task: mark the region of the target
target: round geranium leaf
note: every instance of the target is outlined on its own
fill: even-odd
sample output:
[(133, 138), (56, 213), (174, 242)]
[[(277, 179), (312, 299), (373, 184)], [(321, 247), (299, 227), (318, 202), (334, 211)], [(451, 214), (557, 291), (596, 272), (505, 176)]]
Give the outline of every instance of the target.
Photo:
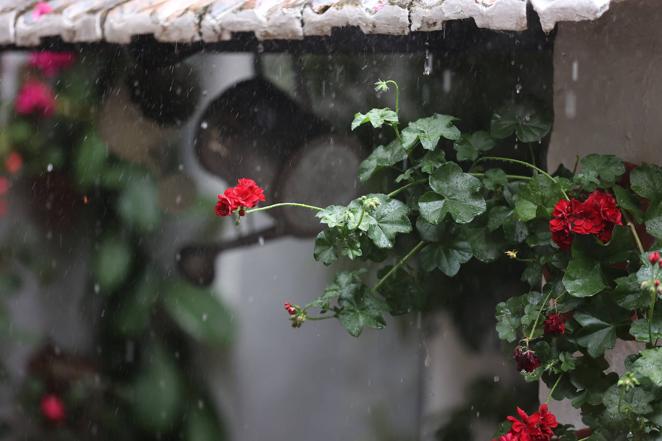
[(443, 210), (451, 215), (454, 221), (458, 223), (469, 223), (477, 216), (485, 212), (486, 208), (486, 202), (482, 195), (478, 194), (481, 188), (481, 183), (479, 179), (463, 171), (456, 163), (448, 162), (439, 167), (430, 177), (429, 182), (431, 188), (446, 199), (444, 203)]

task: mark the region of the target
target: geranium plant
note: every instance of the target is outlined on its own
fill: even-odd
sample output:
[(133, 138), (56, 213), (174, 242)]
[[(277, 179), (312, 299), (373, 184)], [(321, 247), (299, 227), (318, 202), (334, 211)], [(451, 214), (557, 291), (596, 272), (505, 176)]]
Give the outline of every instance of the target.
[[(396, 315), (422, 309), (426, 299), (425, 280), (437, 270), (452, 278), (471, 258), (487, 263), (504, 258), (518, 259), (526, 266), (521, 276), (531, 289), (496, 306), (497, 330), (500, 338), (512, 346), (513, 364), (528, 380), (542, 379), (550, 388), (550, 399), (568, 398), (581, 412), (591, 434), (581, 439), (600, 440), (662, 440), (662, 349), (657, 347), (662, 334), (662, 308), (655, 308), (661, 292), (662, 264), (657, 240), (662, 238), (662, 168), (652, 165), (629, 166), (613, 155), (592, 154), (578, 160), (572, 171), (562, 168), (552, 175), (532, 162), (488, 154), (502, 142), (536, 143), (549, 133), (550, 125), (539, 113), (521, 106), (511, 106), (493, 115), (490, 130), (462, 134), (452, 116), (437, 114), (402, 125), (399, 118), (397, 83), (379, 80), (376, 91), (395, 90), (395, 106), (356, 114), (351, 129), (366, 125), (392, 131), (392, 141), (376, 147), (360, 167), (360, 180), (366, 182), (380, 175), (384, 192), (367, 194), (343, 206), (315, 207), (298, 203), (282, 203), (256, 208), (263, 195), (253, 181), (243, 181), (219, 197), (218, 214), (239, 216), (289, 205), (313, 210), (325, 228), (316, 238), (313, 258), (328, 266), (341, 259), (365, 262), (359, 269), (340, 271), (320, 297), (305, 305), (284, 304), (294, 328), (310, 320), (337, 318), (352, 336), (358, 336), (366, 328), (384, 328), (386, 314)], [(501, 441), (577, 440), (575, 432), (560, 425), (544, 404), (531, 416), (518, 408), (519, 418), (511, 417), (495, 436)], [(608, 372), (604, 352), (614, 347), (617, 339), (640, 342), (641, 350), (628, 358), (624, 375)]]

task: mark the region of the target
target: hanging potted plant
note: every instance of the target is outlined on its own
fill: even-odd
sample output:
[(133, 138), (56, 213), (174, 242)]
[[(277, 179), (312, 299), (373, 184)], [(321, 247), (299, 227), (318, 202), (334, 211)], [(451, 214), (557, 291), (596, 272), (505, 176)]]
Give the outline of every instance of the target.
[[(661, 292), (662, 262), (657, 245), (642, 241), (636, 225), (643, 225), (648, 236), (662, 239), (662, 168), (646, 164), (627, 170), (622, 160), (614, 156), (593, 154), (580, 159), (574, 171), (563, 169), (552, 175), (531, 162), (488, 154), (500, 141), (513, 136), (522, 143), (536, 143), (549, 132), (551, 125), (543, 116), (529, 108), (516, 105), (494, 115), (489, 132), (461, 133), (453, 116), (437, 114), (403, 125), (399, 119), (398, 86), (394, 81), (378, 81), (375, 90), (382, 92), (395, 88), (395, 106), (356, 114), (351, 129), (368, 124), (375, 128), (391, 128), (392, 141), (376, 147), (360, 168), (360, 180), (367, 181), (386, 170), (398, 170), (382, 192), (366, 194), (343, 206), (318, 207), (295, 202), (256, 207), (267, 198), (256, 182), (245, 178), (219, 196), (216, 211), (219, 216), (234, 216), (237, 221), (252, 213), (285, 207), (311, 210), (326, 228), (315, 239), (314, 258), (326, 266), (343, 259), (379, 265), (375, 282), (365, 268), (340, 271), (320, 297), (305, 305), (284, 304), (293, 326), (299, 328), (308, 320), (336, 319), (353, 336), (359, 336), (365, 328), (384, 328), (386, 314), (398, 314), (421, 309), (424, 281), (437, 270), (453, 278), (471, 258), (488, 264), (505, 255), (526, 264), (522, 276), (530, 290), (499, 304), (496, 311), (498, 336), (512, 346), (513, 366), (531, 381), (541, 380), (551, 388), (547, 400), (568, 398), (581, 412), (589, 431), (575, 432), (570, 426), (560, 425), (545, 403), (532, 413), (519, 409), (494, 435), (500, 441), (561, 440), (647, 440), (662, 437), (660, 413), (662, 409), (662, 350), (656, 345), (662, 336), (662, 308), (656, 307)], [(642, 347), (628, 358), (623, 375), (607, 372), (605, 353), (619, 339), (641, 343)], [(447, 158), (443, 146), (453, 145), (454, 158)]]

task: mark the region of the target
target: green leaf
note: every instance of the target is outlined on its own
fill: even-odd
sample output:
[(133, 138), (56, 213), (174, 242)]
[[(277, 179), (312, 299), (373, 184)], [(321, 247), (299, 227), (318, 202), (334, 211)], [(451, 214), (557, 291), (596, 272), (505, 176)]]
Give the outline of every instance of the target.
[(110, 293), (115, 289), (124, 281), (128, 274), (132, 261), (131, 249), (127, 242), (121, 238), (113, 236), (105, 239), (101, 244), (95, 258), (94, 265), (94, 272), (100, 288), (103, 293)]
[(418, 199), (418, 205), (421, 216), (428, 222), (432, 224), (438, 224), (444, 219), (447, 213), (445, 206), (446, 200), (444, 197), (434, 192), (426, 192)]
[(443, 209), (444, 214), (449, 213), (457, 223), (469, 223), (477, 216), (486, 211), (486, 202), (480, 193), (481, 183), (479, 179), (463, 171), (456, 163), (448, 162), (439, 167), (429, 178), (430, 187), (437, 193), (445, 197)]
[(366, 327), (377, 329), (383, 329), (385, 326), (385, 321), (382, 314), (387, 311), (386, 305), (381, 301), (369, 295), (365, 295), (358, 299), (350, 301), (344, 304), (342, 309), (338, 314), (338, 319), (351, 336), (358, 337)]
[(605, 350), (613, 348), (616, 338), (618, 329), (626, 328), (630, 324), (629, 313), (614, 304), (604, 296), (599, 296), (591, 300), (589, 304), (574, 313), (573, 318), (582, 326), (576, 333), (576, 343), (586, 348), (589, 355), (594, 358), (601, 356)]
[(176, 426), (184, 398), (184, 392), (181, 378), (173, 360), (169, 358), (160, 347), (153, 348), (145, 357), (145, 366), (131, 387), (131, 399), (133, 411), (138, 423), (147, 430), (155, 432), (164, 432)]
[(612, 422), (622, 420), (629, 414), (634, 414), (643, 415), (652, 412), (651, 402), (656, 398), (650, 393), (640, 387), (636, 387), (632, 390), (626, 391), (617, 385), (613, 385), (604, 393), (603, 403), (606, 408), (606, 415)]
[(640, 379), (648, 379), (651, 383), (657, 387), (662, 387), (662, 369), (659, 368), (662, 366), (662, 348), (655, 348), (653, 349), (647, 349), (641, 352), (641, 356), (632, 365), (632, 372)]
[(660, 200), (660, 196), (662, 196), (662, 170), (659, 166), (647, 164), (644, 164), (630, 171), (630, 187), (635, 193), (644, 198), (651, 200)]
[[(384, 298), (388, 307), (390, 314), (395, 316), (405, 314), (414, 311), (419, 311), (423, 310), (426, 300), (426, 292), (420, 284), (415, 276), (401, 267), (384, 282), (380, 287), (379, 292)], [(390, 265), (381, 269), (378, 273), (379, 278), (383, 277), (394, 267)]]
[(499, 303), (496, 307), (496, 314), (497, 322), (496, 329), (500, 339), (512, 343), (517, 339), (517, 334), (521, 324), (520, 318), (524, 311), (525, 298), (522, 296), (517, 297), (511, 297), (505, 302)]
[(577, 297), (590, 297), (597, 294), (606, 288), (602, 273), (600, 262), (589, 257), (577, 251), (574, 246), (572, 258), (569, 263), (563, 278), (563, 284), (570, 295)]
[(120, 334), (126, 336), (138, 336), (146, 330), (150, 322), (152, 312), (158, 298), (160, 289), (158, 277), (152, 272), (146, 272), (141, 279), (134, 291), (129, 294), (122, 297), (120, 305), (117, 312), (113, 317), (114, 326)]
[(423, 148), (430, 151), (434, 150), (442, 137), (454, 141), (460, 139), (461, 133), (453, 123), (458, 119), (450, 115), (434, 114), (433, 116), (420, 119), (411, 123), (402, 131), (403, 145), (408, 150), (415, 145), (416, 140), (420, 141)]
[(407, 154), (402, 145), (398, 140), (394, 140), (386, 146), (379, 146), (360, 164), (359, 171), (359, 179), (363, 182), (367, 181), (380, 171), (396, 164), (407, 158)]
[(420, 253), (421, 265), (424, 270), (429, 272), (438, 269), (451, 278), (457, 274), (462, 264), (468, 262), (472, 256), (472, 248), (470, 243), (465, 239), (448, 233), (443, 239), (444, 242), (432, 243), (423, 248)]
[(659, 368), (662, 366), (662, 348), (654, 348), (652, 349), (648, 349), (641, 352), (641, 356), (633, 363), (632, 370), (639, 379), (648, 379), (651, 383), (657, 387), (662, 387), (662, 369)]
[(479, 131), (474, 133), (462, 135), (461, 139), (454, 144), (454, 148), (457, 153), (457, 161), (473, 161), (477, 160), (481, 153), (486, 152), (492, 149), (497, 145), (495, 141), (486, 131)]
[(100, 178), (108, 157), (108, 148), (98, 136), (95, 132), (86, 136), (78, 149), (74, 164), (75, 173), (79, 185), (86, 186), (96, 183)]
[(427, 174), (431, 174), (441, 165), (446, 162), (445, 157), (445, 153), (443, 150), (427, 151), (420, 161), (421, 171)]
[(639, 319), (633, 322), (629, 332), (635, 339), (635, 340), (647, 343), (651, 341), (655, 342), (659, 339), (662, 339), (662, 308), (657, 308), (654, 313), (649, 334), (649, 325), (647, 319)]
[(508, 207), (504, 206), (496, 206), (489, 210), (487, 226), (489, 231), (495, 231), (509, 221), (513, 214), (513, 210)]
[(501, 235), (487, 231), (484, 227), (480, 227), (476, 228), (466, 228), (466, 236), (471, 246), (473, 256), (474, 256), (480, 261), (486, 263), (492, 262), (502, 256), (505, 250), (506, 244)]
[(531, 106), (513, 103), (503, 108), (498, 112), (494, 113), (491, 122), (491, 136), (498, 139), (503, 139), (509, 137), (514, 133), (521, 142), (535, 142), (539, 141), (548, 134), (551, 128), (551, 119), (537, 111)]
[(335, 243), (331, 238), (329, 230), (323, 230), (317, 236), (314, 245), (314, 259), (328, 266), (335, 262), (338, 258), (335, 247)]
[(154, 230), (159, 224), (161, 213), (158, 203), (158, 190), (151, 178), (145, 178), (138, 180), (132, 180), (128, 182), (119, 197), (117, 204), (117, 209), (120, 216), (128, 225), (142, 232), (149, 232)]
[(641, 223), (643, 220), (643, 215), (642, 211), (637, 202), (631, 193), (631, 192), (618, 185), (614, 185), (612, 188), (617, 201), (617, 205), (622, 209), (630, 213), (634, 219), (636, 223)]
[(226, 439), (225, 433), (221, 428), (218, 421), (213, 413), (208, 409), (208, 405), (206, 405), (201, 409), (197, 407), (192, 407), (188, 414), (188, 419), (186, 429), (185, 441), (222, 441)]
[(316, 213), (316, 217), (319, 217), (321, 223), (326, 224), (329, 228), (342, 227), (350, 224), (354, 225), (358, 222), (357, 214), (348, 207), (337, 205), (331, 205)]
[(587, 189), (592, 190), (597, 186), (610, 186), (614, 185), (618, 177), (622, 176), (625, 172), (625, 167), (623, 161), (614, 155), (590, 154), (581, 159), (579, 164), (580, 170), (575, 177), (575, 181)]
[(647, 211), (645, 215), (645, 219), (646, 232), (652, 236), (658, 239), (662, 239), (662, 201), (661, 201)]
[(490, 169), (485, 172), (485, 176), (483, 178), (483, 183), (484, 187), (488, 190), (493, 191), (500, 187), (505, 187), (508, 183), (508, 179), (506, 174), (503, 170), (499, 169)]
[(614, 290), (613, 295), (616, 303), (623, 308), (629, 310), (635, 310), (645, 308), (649, 305), (649, 296), (641, 289), (639, 281), (636, 274), (631, 274), (627, 276), (615, 279), (616, 287)]
[(365, 114), (359, 113), (355, 114), (354, 119), (351, 125), (351, 130), (355, 130), (359, 126), (369, 123), (375, 128), (379, 128), (384, 124), (398, 124), (398, 116), (394, 111), (389, 108), (380, 108), (382, 109), (373, 108)]
[(518, 216), (519, 220), (526, 222), (534, 219), (537, 215), (537, 205), (532, 202), (525, 199), (517, 199), (515, 203), (515, 211)]
[(177, 325), (185, 332), (198, 341), (213, 345), (221, 345), (230, 343), (233, 328), (231, 315), (215, 296), (212, 292), (198, 288), (183, 282), (175, 282), (170, 284), (163, 299), (165, 309)]
[[(376, 199), (380, 204), (374, 209), (366, 209), (363, 219), (359, 228), (364, 231), (367, 231), (367, 235), (378, 248), (392, 248), (394, 244), (395, 238), (398, 233), (408, 233), (412, 231), (412, 227), (409, 218), (409, 209), (406, 204), (396, 199), (393, 199), (383, 194), (370, 194), (365, 196), (366, 199)], [(357, 212), (360, 210), (363, 203), (361, 199), (356, 199), (350, 204), (350, 208)]]

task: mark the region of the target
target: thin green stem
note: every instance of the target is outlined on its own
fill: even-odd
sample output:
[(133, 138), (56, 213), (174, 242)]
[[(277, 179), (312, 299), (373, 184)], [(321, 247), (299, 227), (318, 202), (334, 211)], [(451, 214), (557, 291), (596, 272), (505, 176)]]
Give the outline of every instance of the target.
[(645, 252), (642, 242), (636, 230), (636, 228), (631, 218), (627, 212), (623, 211), (623, 216), (625, 217), (627, 225), (628, 226), (637, 246), (638, 250), (639, 250), (640, 254), (644, 254)]
[(590, 436), (586, 437), (585, 437), (578, 440), (579, 441), (586, 441), (590, 439)]
[(407, 184), (387, 194), (387, 197), (392, 198), (403, 191), (413, 186), (428, 182), (428, 179), (421, 179), (414, 181)]
[[(505, 177), (511, 180), (530, 180), (533, 178), (529, 176), (516, 175), (508, 174)], [(477, 177), (482, 177), (486, 175), (486, 173), (472, 172), (468, 173), (470, 174)]]
[(306, 315), (306, 320), (314, 321), (318, 321), (323, 320), (335, 318), (336, 317), (332, 315), (322, 316), (312, 316)]
[(531, 164), (535, 166), (536, 164), (536, 158), (533, 145), (530, 143), (528, 143), (529, 155), (530, 153), (531, 159)]
[(547, 304), (552, 293), (552, 292), (551, 288), (549, 292), (546, 296), (542, 303), (540, 308), (537, 313), (536, 318), (534, 322), (528, 337), (527, 342), (531, 340), (532, 339), (534, 334), (543, 310)]
[(358, 221), (354, 228), (354, 229), (358, 229), (362, 222), (366, 210), (364, 205), (362, 205), (361, 209), (361, 213)]
[(651, 290), (651, 296), (647, 319), (648, 324), (649, 338), (649, 347), (651, 348), (655, 347), (655, 343), (653, 338), (652, 327), (657, 297), (657, 289), (652, 287)]
[(546, 403), (548, 403), (552, 397), (552, 395), (555, 390), (560, 382), (562, 378), (562, 375), (559, 375), (559, 376), (552, 387), (549, 391), (546, 397), (545, 402)]
[(425, 241), (421, 241), (415, 246), (399, 261), (381, 278), (377, 282), (373, 288), (373, 291), (377, 291), (388, 278), (392, 275), (401, 267), (413, 256), (419, 252), (425, 244)]
[[(491, 160), (495, 161), (508, 162), (524, 166), (532, 169), (540, 173), (549, 179), (553, 182), (558, 184), (558, 181), (552, 176), (548, 173), (542, 169), (530, 163), (523, 161), (511, 158), (501, 157), (495, 157), (488, 156), (477, 159), (476, 164), (482, 161)], [(561, 192), (565, 199), (569, 200), (570, 199), (566, 192), (561, 187)]]
[(288, 203), (278, 203), (266, 206), (265, 207), (253, 208), (245, 211), (246, 214), (258, 212), (263, 211), (267, 211), (274, 208), (285, 207), (296, 207), (305, 208), (316, 211), (322, 211), (323, 208), (311, 205), (300, 203), (292, 203), (286, 202)]
[(387, 84), (391, 84), (394, 86), (395, 90), (395, 113), (399, 115), (399, 86), (396, 81), (392, 80), (388, 80), (384, 82)]

